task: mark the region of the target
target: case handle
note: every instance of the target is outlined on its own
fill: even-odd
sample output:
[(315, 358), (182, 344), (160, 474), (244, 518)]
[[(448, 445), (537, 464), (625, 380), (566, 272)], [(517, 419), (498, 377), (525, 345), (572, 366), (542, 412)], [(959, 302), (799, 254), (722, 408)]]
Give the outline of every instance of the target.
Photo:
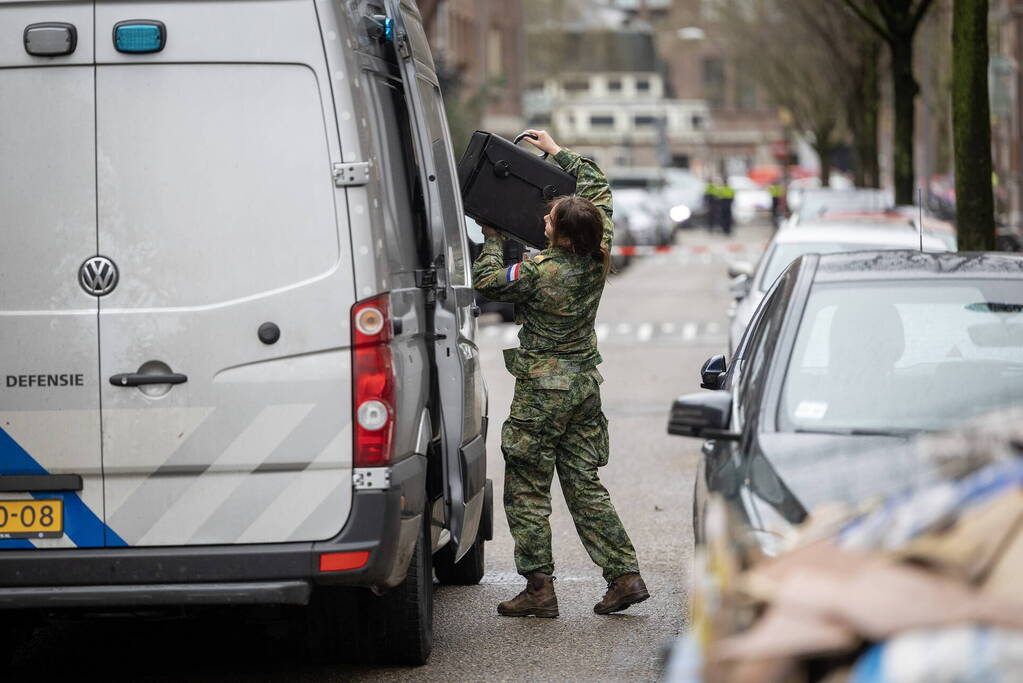
[[(516, 145), (523, 139), (527, 137), (537, 140), (538, 136), (534, 134), (528, 133), (523, 133), (515, 138), (514, 143)], [(547, 151), (542, 153), (541, 158), (546, 159), (548, 155)]]

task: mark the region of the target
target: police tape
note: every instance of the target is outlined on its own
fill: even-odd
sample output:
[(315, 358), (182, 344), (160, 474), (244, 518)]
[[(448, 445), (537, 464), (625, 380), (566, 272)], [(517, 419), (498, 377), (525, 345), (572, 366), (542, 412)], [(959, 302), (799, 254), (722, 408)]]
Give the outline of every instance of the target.
[(705, 254), (712, 255), (716, 254), (720, 255), (725, 254), (733, 255), (745, 252), (763, 252), (764, 246), (760, 244), (730, 243), (709, 245), (705, 244), (689, 245), (667, 245), (659, 246), (649, 245), (613, 246), (610, 252), (612, 256), (641, 256), (663, 254), (691, 254), (696, 255)]

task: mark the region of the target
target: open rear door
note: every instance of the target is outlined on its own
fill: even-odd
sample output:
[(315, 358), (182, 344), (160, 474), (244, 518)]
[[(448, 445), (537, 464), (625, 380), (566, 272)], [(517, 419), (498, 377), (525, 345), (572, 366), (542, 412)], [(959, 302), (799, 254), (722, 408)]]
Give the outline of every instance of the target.
[(486, 458), (483, 428), (485, 397), (475, 337), (474, 299), (469, 270), (463, 213), (442, 98), (418, 10), (414, 4), (400, 0), (387, 0), (387, 11), (404, 84), (425, 201), (426, 219), (431, 235), (433, 262), (436, 272), (436, 304), (433, 317), (434, 347), (437, 370), (448, 522), (456, 558), (461, 558), (476, 540), (483, 505), (486, 476)]

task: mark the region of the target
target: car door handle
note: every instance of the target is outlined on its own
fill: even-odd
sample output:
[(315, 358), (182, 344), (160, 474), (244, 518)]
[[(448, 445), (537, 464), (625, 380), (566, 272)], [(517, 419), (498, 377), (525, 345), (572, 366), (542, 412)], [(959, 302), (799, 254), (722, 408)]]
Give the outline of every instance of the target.
[(110, 379), (110, 383), (115, 386), (122, 387), (134, 387), (146, 385), (167, 384), (181, 384), (187, 382), (187, 376), (179, 373), (156, 374), (140, 373), (126, 373), (114, 375)]

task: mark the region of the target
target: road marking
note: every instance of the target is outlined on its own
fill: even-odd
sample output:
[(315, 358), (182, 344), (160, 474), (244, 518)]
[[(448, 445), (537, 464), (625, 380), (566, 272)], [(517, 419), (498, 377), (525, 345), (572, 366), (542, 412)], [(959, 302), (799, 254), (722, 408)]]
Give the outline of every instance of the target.
[(706, 331), (707, 335), (712, 336), (718, 334), (719, 330), (719, 323), (711, 321), (707, 323), (706, 327)]
[(682, 338), (686, 341), (691, 341), (696, 337), (697, 327), (695, 323), (686, 323), (683, 327), (682, 334)]
[(638, 341), (643, 342), (649, 341), (652, 336), (653, 332), (653, 325), (647, 323), (643, 323), (639, 328), (637, 332), (637, 337)]
[(674, 323), (669, 322), (665, 322), (661, 324), (661, 333), (664, 335), (670, 335), (674, 333), (676, 327)]
[(630, 334), (631, 326), (627, 323), (621, 323), (617, 325), (615, 330), (616, 334), (624, 336)]
[(610, 326), (606, 324), (600, 324), (596, 326), (596, 334), (598, 341), (604, 341), (608, 336), (610, 332)]

